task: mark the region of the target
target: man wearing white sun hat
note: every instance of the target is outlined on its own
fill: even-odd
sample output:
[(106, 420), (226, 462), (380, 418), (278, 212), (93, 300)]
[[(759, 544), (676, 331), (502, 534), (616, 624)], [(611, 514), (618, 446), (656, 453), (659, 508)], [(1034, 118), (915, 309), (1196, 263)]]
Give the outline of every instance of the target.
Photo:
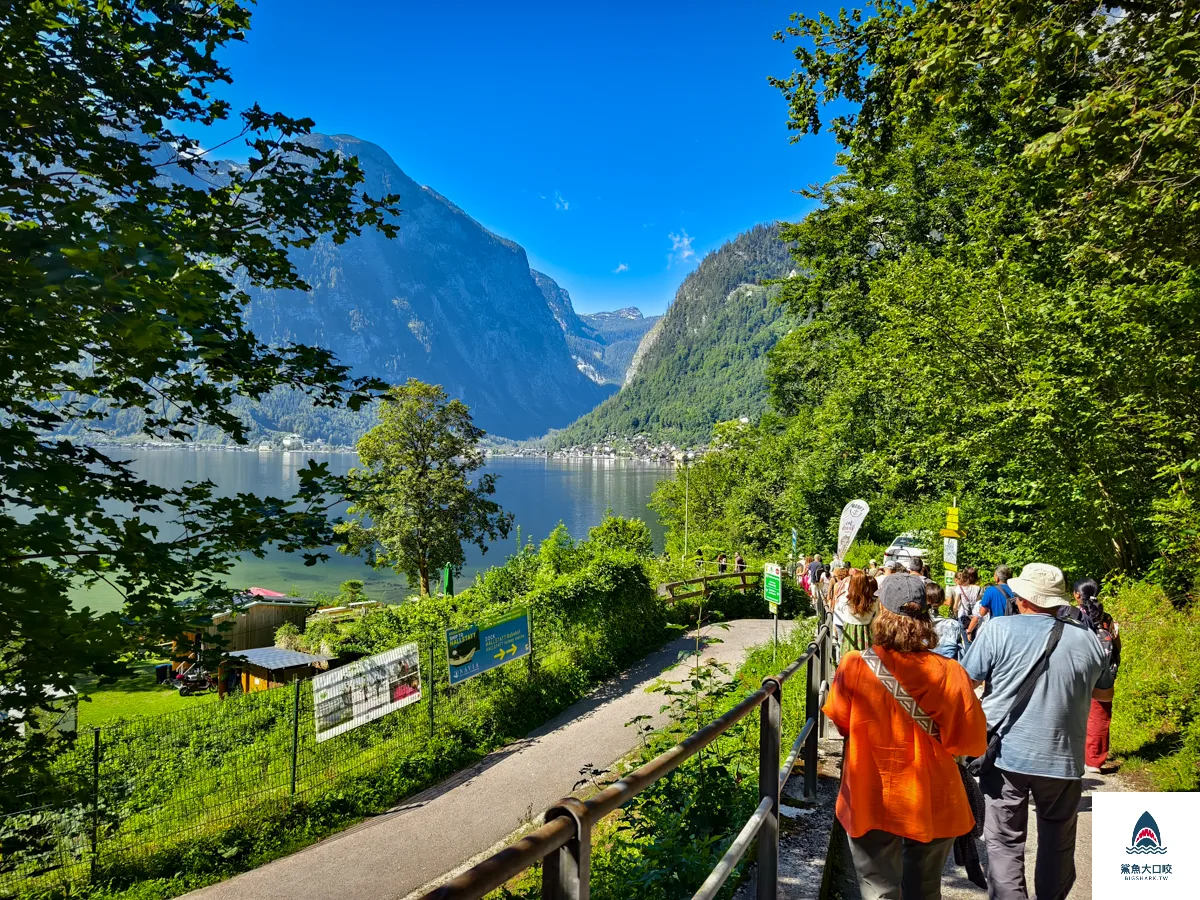
[(980, 760), (980, 780), (986, 807), (984, 837), (989, 855), (989, 900), (1028, 900), (1024, 860), (1030, 797), (1034, 799), (1038, 826), (1038, 853), (1033, 894), (1040, 900), (1065, 900), (1076, 878), (1074, 859), (1077, 811), (1081, 795), (1088, 713), (1091, 699), (1111, 700), (1113, 680), (1094, 632), (1057, 615), (1070, 602), (1062, 570), (1048, 564), (1030, 563), (1009, 584), (1022, 615), (1000, 617), (981, 630), (961, 661), (974, 684), (987, 683), (982, 702), (989, 729), (989, 754)]

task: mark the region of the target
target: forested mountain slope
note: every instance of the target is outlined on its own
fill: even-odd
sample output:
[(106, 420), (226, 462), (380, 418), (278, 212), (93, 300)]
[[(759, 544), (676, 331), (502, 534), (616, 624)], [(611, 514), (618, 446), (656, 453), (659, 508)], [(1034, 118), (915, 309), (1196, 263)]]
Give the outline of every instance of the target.
[(792, 266), (776, 225), (759, 225), (706, 256), (695, 271), (684, 280), (665, 316), (647, 333), (634, 358), (627, 382), (621, 391), (565, 429), (550, 436), (550, 446), (561, 447), (597, 442), (610, 434), (628, 436), (643, 432), (656, 439), (692, 444), (708, 441), (714, 423), (743, 416), (756, 417), (767, 407), (766, 353), (797, 321), (774, 300), (776, 289), (761, 283), (785, 276)]

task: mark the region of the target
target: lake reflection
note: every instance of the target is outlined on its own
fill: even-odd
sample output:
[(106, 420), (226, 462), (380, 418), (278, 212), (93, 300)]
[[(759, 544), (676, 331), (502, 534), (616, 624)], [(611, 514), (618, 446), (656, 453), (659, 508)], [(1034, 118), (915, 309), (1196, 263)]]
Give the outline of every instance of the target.
[[(494, 499), (515, 516), (523, 539), (542, 540), (562, 520), (575, 538), (584, 537), (610, 507), (618, 515), (641, 518), (649, 524), (658, 551), (662, 549), (664, 530), (646, 504), (658, 480), (672, 477), (672, 467), (623, 460), (490, 458), (485, 469), (498, 475)], [(301, 452), (241, 452), (210, 450), (124, 450), (108, 448), (104, 451), (112, 457), (132, 459), (134, 472), (153, 483), (175, 488), (187, 481), (212, 480), (221, 494), (251, 493), (281, 497), (292, 496), (299, 485), (296, 473), (310, 458), (329, 463), (330, 471), (342, 475), (358, 462), (354, 454)], [(320, 590), (336, 592), (339, 582), (353, 578), (363, 579), (372, 598), (399, 600), (407, 593), (406, 578), (389, 570), (373, 571), (361, 559), (332, 552), (329, 561), (306, 568), (301, 556), (271, 549), (264, 559), (247, 558), (235, 564), (229, 583), (239, 589), (253, 585), (305, 595)], [(477, 572), (500, 563), (517, 547), (515, 532), (484, 554), (474, 545), (466, 547), (466, 563), (457, 584), (461, 588), (469, 584)], [(103, 585), (75, 592), (75, 604), (105, 610), (119, 608), (121, 598), (109, 587)], [(338, 507), (333, 514), (344, 515), (344, 507)], [(170, 537), (169, 526), (162, 535)]]

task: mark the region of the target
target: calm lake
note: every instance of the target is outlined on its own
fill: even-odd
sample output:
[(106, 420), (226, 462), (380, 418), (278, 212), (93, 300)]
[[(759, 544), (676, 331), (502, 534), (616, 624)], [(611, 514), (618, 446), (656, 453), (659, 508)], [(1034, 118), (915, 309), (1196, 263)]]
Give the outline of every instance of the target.
[[(522, 537), (541, 541), (562, 520), (575, 538), (584, 537), (610, 507), (619, 516), (643, 518), (651, 528), (657, 549), (661, 550), (665, 532), (647, 503), (658, 480), (673, 477), (672, 467), (626, 460), (497, 458), (490, 458), (485, 469), (498, 475), (495, 499), (514, 516)], [(278, 452), (238, 452), (214, 450), (109, 450), (104, 451), (115, 458), (131, 459), (135, 473), (156, 484), (175, 487), (187, 481), (212, 480), (223, 495), (243, 492), (280, 497), (292, 496), (298, 485), (295, 473), (311, 458), (329, 462), (330, 471), (344, 475), (358, 460), (350, 453)], [(329, 560), (306, 568), (301, 556), (271, 549), (265, 559), (248, 558), (238, 561), (229, 580), (232, 588), (260, 587), (306, 596), (317, 590), (335, 592), (342, 581), (354, 578), (363, 580), (372, 598), (398, 602), (407, 592), (407, 578), (390, 570), (374, 571), (361, 559), (332, 552)], [(472, 545), (466, 548), (466, 563), (455, 587), (467, 587), (479, 571), (500, 563), (517, 548), (515, 532), (508, 539), (491, 546), (485, 555)], [(122, 600), (112, 588), (103, 585), (75, 591), (74, 604), (100, 610), (118, 609)], [(163, 537), (171, 536), (169, 525), (163, 529)]]

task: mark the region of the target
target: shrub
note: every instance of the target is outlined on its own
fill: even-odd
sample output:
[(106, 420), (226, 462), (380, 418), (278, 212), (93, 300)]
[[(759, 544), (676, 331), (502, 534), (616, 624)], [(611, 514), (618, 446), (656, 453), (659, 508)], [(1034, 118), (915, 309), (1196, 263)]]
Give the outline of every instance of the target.
[(1157, 790), (1197, 790), (1200, 786), (1200, 608), (1177, 609), (1159, 587), (1142, 582), (1128, 582), (1105, 600), (1105, 606), (1121, 626), (1122, 658), (1113, 706), (1112, 736), (1114, 752), (1124, 758), (1128, 769), (1144, 772)]

